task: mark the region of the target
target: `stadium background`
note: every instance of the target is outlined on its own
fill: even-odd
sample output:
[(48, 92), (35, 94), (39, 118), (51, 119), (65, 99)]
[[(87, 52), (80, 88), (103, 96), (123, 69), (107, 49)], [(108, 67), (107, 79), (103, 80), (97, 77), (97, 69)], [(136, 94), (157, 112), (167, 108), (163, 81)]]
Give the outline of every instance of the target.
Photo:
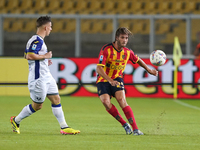
[[(53, 28), (51, 35), (45, 38), (48, 49), (53, 51), (53, 57), (59, 57), (72, 59), (75, 58), (80, 58), (80, 61), (85, 61), (90, 58), (97, 58), (100, 49), (105, 44), (113, 41), (113, 37), (114, 25), (112, 16), (124, 15), (133, 16), (138, 16), (138, 18), (131, 19), (121, 18), (115, 22), (116, 27), (123, 26), (127, 27), (133, 32), (134, 36), (130, 38), (128, 46), (131, 49), (148, 63), (148, 59), (150, 52), (150, 43), (152, 35), (150, 17), (155, 15), (162, 17), (154, 21), (154, 39), (153, 44), (154, 49), (163, 49), (170, 60), (172, 57), (174, 41), (174, 37), (177, 36), (179, 40), (183, 54), (184, 63), (190, 62), (190, 60), (194, 60), (193, 63), (197, 68), (194, 72), (193, 79), (188, 82), (184, 81), (189, 85), (191, 89), (195, 89), (194, 94), (190, 95), (190, 96), (198, 98), (199, 89), (198, 85), (199, 79), (198, 68), (199, 61), (194, 59), (193, 52), (199, 41), (199, 35), (200, 15), (200, 3), (196, 0), (179, 0), (175, 1), (171, 0), (97, 0), (41, 0), (0, 0), (1, 36), (0, 40), (3, 47), (1, 51), (1, 68), (2, 72), (1, 76), (1, 92), (2, 95), (9, 95), (23, 93), (28, 93), (28, 89), (25, 90), (26, 86), (20, 92), (20, 83), (27, 83), (27, 63), (22, 58), (27, 40), (35, 33), (35, 19), (41, 15), (48, 15), (52, 16)], [(77, 28), (76, 20), (72, 15), (80, 16), (80, 31), (78, 34), (80, 36), (77, 40)], [(187, 20), (182, 16), (191, 16), (189, 22), (190, 28), (189, 33), (187, 32), (188, 24)], [(179, 82), (182, 82), (181, 76), (182, 72), (179, 72)], [(163, 17), (167, 15), (172, 17), (170, 19)], [(80, 44), (79, 46), (75, 45), (78, 39)], [(76, 52), (78, 46), (79, 48), (78, 55)], [(147, 19), (140, 19), (145, 17), (147, 15)], [(98, 18), (95, 15), (102, 16)], [(103, 20), (101, 17), (107, 18)], [(81, 58), (85, 58), (85, 60), (81, 60)]]

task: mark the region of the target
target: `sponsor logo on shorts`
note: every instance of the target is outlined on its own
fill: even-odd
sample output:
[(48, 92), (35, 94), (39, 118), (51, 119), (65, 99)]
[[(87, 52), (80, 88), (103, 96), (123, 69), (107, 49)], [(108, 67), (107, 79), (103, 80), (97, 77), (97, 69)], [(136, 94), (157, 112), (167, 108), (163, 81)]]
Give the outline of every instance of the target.
[(36, 98), (38, 101), (42, 99), (39, 97)]

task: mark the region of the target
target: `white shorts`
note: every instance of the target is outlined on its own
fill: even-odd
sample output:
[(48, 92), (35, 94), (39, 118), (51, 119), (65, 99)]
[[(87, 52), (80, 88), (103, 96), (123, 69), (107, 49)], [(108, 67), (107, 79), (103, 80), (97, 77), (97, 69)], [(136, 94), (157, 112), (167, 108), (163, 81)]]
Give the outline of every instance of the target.
[(29, 83), (28, 87), (30, 92), (30, 96), (33, 101), (37, 103), (43, 103), (47, 95), (58, 95), (58, 88), (55, 80), (52, 76), (52, 78), (47, 79), (49, 80), (44, 79), (40, 79), (40, 78), (34, 81)]

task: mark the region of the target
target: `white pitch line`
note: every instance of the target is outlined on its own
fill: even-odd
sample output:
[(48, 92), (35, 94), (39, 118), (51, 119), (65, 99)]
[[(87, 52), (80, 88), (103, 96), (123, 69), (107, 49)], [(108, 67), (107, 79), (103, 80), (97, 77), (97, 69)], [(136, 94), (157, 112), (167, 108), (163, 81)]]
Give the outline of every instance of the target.
[(186, 107), (187, 107), (198, 110), (200, 110), (200, 107), (195, 106), (182, 102), (181, 101), (177, 99), (178, 100), (175, 100), (173, 101)]

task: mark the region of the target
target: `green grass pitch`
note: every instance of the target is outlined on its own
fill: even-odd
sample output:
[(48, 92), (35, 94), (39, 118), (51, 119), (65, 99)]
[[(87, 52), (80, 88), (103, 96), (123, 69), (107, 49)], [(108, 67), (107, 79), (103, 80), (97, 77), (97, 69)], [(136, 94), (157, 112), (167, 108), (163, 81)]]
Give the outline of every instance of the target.
[[(0, 96), (0, 112), (1, 116), (0, 121), (0, 150), (9, 150), (13, 149), (18, 150), (33, 150), (37, 149), (46, 150), (59, 150), (63, 149), (72, 150), (102, 150), (119, 150), (123, 149), (146, 150), (200, 150), (200, 100), (179, 100), (187, 105), (185, 106), (177, 103), (172, 99), (148, 98), (127, 98), (127, 102), (132, 107), (139, 129), (146, 135), (140, 136), (126, 135), (122, 126), (113, 117), (108, 114), (98, 98), (99, 97), (79, 97), (61, 96), (61, 102), (67, 123), (70, 127), (81, 130), (80, 135), (61, 135), (59, 132), (59, 125), (52, 113), (50, 101), (46, 98), (42, 109), (31, 116), (22, 121), (20, 127), (21, 135), (13, 134), (9, 120), (11, 116), (16, 115), (21, 111), (24, 106), (31, 103), (30, 97)], [(112, 103), (116, 106), (124, 119), (126, 119), (115, 99), (111, 99)], [(187, 106), (195, 106), (195, 108), (191, 108)]]

